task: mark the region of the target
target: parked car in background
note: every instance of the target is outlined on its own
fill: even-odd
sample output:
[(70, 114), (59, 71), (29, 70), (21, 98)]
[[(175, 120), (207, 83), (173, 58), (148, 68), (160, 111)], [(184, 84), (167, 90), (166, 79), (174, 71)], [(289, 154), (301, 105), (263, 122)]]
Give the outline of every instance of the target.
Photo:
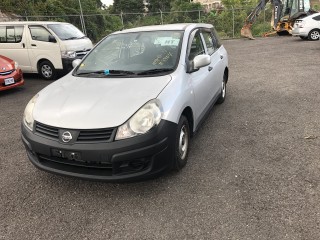
[(60, 71), (66, 73), (72, 70), (72, 62), (74, 59), (81, 58), (90, 51), (93, 46), (91, 40), (84, 35), (80, 30), (71, 24), (59, 22), (47, 22), (32, 21), (28, 22), (0, 22), (0, 53), (18, 62), (19, 62), (21, 68), (24, 73), (38, 73), (45, 79), (51, 80), (57, 78)]
[(109, 35), (97, 44), (91, 52), (84, 58), (72, 72), (48, 86), (33, 97), (26, 107), (22, 125), (22, 138), (29, 158), (36, 167), (54, 173), (90, 179), (112, 181), (135, 179), (150, 177), (169, 169), (179, 170), (186, 165), (189, 151), (190, 138), (197, 130), (215, 103), (223, 103), (226, 96), (226, 86), (229, 74), (227, 52), (221, 43), (212, 25), (208, 24), (173, 24), (171, 25), (148, 26), (120, 31)]
[(298, 36), (302, 39), (306, 39), (314, 41), (320, 39), (320, 13), (316, 13), (311, 15), (310, 15), (302, 19), (297, 19), (293, 27), (292, 34), (294, 36)]
[(21, 70), (18, 65), (18, 63), (7, 57), (0, 55), (0, 91), (1, 91), (17, 87), (23, 85), (24, 83), (23, 75)]

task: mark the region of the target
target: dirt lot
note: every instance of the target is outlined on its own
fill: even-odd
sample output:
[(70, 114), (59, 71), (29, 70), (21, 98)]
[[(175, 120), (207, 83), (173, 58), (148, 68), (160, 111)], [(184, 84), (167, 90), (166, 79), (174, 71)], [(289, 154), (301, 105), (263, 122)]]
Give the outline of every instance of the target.
[(172, 173), (151, 181), (127, 184), (113, 184), (89, 182), (49, 174), (36, 169), (28, 160), (20, 138), (20, 124), (24, 108), (30, 98), (39, 90), (50, 83), (33, 76), (26, 76), (26, 85), (22, 88), (0, 93), (1, 114), (0, 119), (0, 239), (188, 239), (290, 239), (320, 239), (320, 106), (320, 42), (311, 42), (289, 37), (273, 37), (250, 41), (245, 39), (224, 41), (230, 60), (230, 75), (227, 100), (220, 106), (216, 106), (193, 140), (187, 167), (177, 174)]

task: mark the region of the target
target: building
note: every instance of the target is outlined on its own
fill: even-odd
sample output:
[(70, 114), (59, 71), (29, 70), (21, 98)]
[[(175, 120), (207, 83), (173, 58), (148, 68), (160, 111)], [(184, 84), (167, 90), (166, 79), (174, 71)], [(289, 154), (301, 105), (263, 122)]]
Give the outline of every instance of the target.
[(217, 9), (221, 7), (221, 1), (219, 0), (193, 0), (194, 3), (200, 3), (203, 7), (204, 5), (205, 10), (208, 11), (212, 10), (213, 9)]

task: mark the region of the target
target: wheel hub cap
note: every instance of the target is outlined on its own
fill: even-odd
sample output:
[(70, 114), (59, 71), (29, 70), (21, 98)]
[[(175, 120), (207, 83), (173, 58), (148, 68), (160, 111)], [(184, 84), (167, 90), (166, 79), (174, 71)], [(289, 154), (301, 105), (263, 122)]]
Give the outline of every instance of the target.
[(188, 145), (188, 134), (186, 126), (183, 126), (181, 129), (180, 133), (179, 142), (179, 151), (180, 157), (181, 159), (185, 159), (187, 153)]
[(41, 71), (42, 69), (42, 73), (45, 77), (50, 78), (52, 74), (52, 70), (50, 66), (47, 65), (43, 65)]

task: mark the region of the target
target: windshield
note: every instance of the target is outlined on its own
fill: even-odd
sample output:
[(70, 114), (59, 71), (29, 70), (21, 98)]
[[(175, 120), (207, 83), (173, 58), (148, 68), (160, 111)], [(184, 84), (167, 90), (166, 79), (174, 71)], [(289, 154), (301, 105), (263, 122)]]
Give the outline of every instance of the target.
[(127, 33), (111, 35), (103, 40), (84, 60), (75, 72), (75, 75), (99, 74), (103, 77), (108, 76), (154, 74), (158, 74), (166, 72), (173, 71), (179, 59), (180, 45), (183, 33), (182, 31), (153, 31), (151, 32), (143, 32)]
[(47, 26), (62, 40), (67, 40), (80, 39), (85, 37), (85, 36), (79, 29), (74, 26), (70, 24), (51, 24)]

